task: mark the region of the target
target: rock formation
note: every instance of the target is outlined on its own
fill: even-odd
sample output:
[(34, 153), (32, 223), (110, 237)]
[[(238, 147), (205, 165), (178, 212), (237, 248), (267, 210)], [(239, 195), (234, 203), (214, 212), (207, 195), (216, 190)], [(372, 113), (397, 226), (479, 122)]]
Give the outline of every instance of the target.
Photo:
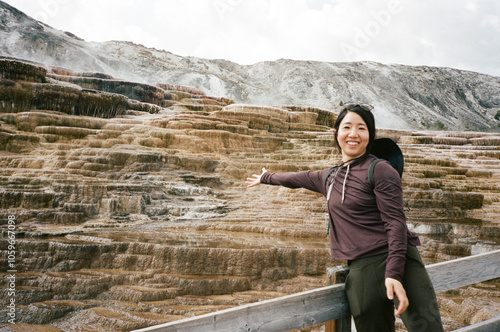
[[(332, 127), (336, 117), (335, 111), (315, 107), (244, 105), (227, 98), (209, 96), (199, 89), (169, 84), (150, 84), (129, 82), (98, 73), (80, 73), (67, 69), (2, 56), (0, 63), (0, 212), (2, 234), (7, 235), (9, 216), (16, 217), (16, 287), (17, 325), (26, 328), (50, 328), (71, 331), (80, 329), (125, 331), (323, 286), (327, 267), (344, 263), (330, 260), (326, 230), (326, 212), (323, 197), (307, 191), (265, 186), (247, 189), (243, 179), (264, 167), (273, 172), (323, 169), (337, 163), (340, 157), (333, 143)], [(498, 248), (500, 211), (500, 138), (497, 134), (476, 132), (448, 132), (379, 130), (378, 137), (390, 137), (398, 141), (405, 155), (404, 192), (409, 226), (423, 237), (422, 255), (427, 263), (438, 262)], [(441, 294), (439, 300), (448, 330), (489, 318), (497, 312), (498, 283), (488, 282)], [(0, 322), (6, 329), (6, 279), (2, 277)], [(0, 239), (2, 276), (8, 269), (7, 240), (5, 235)]]
[[(372, 103), (378, 108), (377, 121), (380, 127), (393, 129), (452, 130), (500, 131), (500, 78), (462, 70), (421, 66), (388, 65), (370, 62), (332, 63), (283, 59), (244, 66), (225, 60), (214, 60), (179, 56), (166, 51), (149, 48), (128, 42), (116, 41), (101, 43), (87, 42), (69, 32), (60, 31), (35, 20), (0, 0), (0, 55), (11, 56), (67, 68), (80, 72), (98, 72), (131, 81), (152, 84), (163, 82), (191, 86), (204, 91), (210, 96), (227, 97), (239, 103), (257, 105), (297, 105), (303, 107), (316, 107), (334, 110), (343, 102), (356, 101)], [(149, 89), (136, 92), (143, 93), (148, 100), (154, 99), (154, 91)], [(101, 83), (91, 80), (92, 90)], [(102, 90), (108, 92), (117, 91), (110, 86)], [(124, 83), (119, 89), (127, 90)], [(79, 77), (80, 82), (86, 81), (84, 77)]]

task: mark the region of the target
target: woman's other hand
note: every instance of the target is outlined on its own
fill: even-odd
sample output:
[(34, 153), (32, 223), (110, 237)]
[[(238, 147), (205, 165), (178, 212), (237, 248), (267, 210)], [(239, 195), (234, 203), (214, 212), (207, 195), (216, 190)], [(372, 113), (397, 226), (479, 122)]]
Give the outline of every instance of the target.
[(385, 278), (385, 284), (387, 292), (387, 296), (390, 300), (394, 300), (394, 295), (395, 293), (399, 301), (399, 305), (394, 314), (397, 316), (403, 313), (407, 309), (409, 305), (409, 301), (407, 297), (406, 292), (401, 282), (395, 279), (391, 278)]
[(253, 174), (251, 177), (247, 178), (245, 184), (246, 182), (247, 187), (252, 187), (260, 184), (261, 178), (263, 174), (267, 172), (268, 171), (264, 168), (262, 168), (262, 172), (260, 175), (256, 174)]

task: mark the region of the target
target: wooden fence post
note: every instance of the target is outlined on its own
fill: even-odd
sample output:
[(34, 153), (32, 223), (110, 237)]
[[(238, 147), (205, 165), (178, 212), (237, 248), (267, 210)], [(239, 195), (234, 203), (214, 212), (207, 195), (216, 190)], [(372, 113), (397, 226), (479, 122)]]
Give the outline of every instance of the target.
[[(336, 266), (327, 268), (327, 272), (328, 284), (333, 285), (333, 284), (344, 283), (349, 272), (349, 268), (345, 266)], [(339, 319), (326, 322), (325, 327), (325, 332), (351, 332), (351, 315), (344, 317)]]

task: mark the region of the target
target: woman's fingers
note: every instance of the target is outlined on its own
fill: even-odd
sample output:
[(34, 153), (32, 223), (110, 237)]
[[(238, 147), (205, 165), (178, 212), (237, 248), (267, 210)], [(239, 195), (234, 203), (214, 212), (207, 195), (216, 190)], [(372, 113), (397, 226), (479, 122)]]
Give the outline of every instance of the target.
[(255, 186), (260, 184), (260, 181), (261, 175), (253, 174), (251, 177), (247, 178), (245, 184), (246, 182), (247, 187), (250, 187)]
[(393, 300), (395, 294), (399, 301), (399, 304), (395, 311), (395, 315), (397, 316), (403, 313), (407, 309), (409, 305), (409, 301), (406, 294), (405, 290), (402, 284), (397, 280), (390, 278), (386, 278), (385, 281), (388, 299)]
[(246, 179), (245, 184), (246, 182), (247, 187), (252, 187), (260, 184), (260, 181), (263, 174), (267, 172), (268, 171), (264, 168), (262, 168), (262, 172), (260, 175), (256, 174), (251, 175), (250, 177)]

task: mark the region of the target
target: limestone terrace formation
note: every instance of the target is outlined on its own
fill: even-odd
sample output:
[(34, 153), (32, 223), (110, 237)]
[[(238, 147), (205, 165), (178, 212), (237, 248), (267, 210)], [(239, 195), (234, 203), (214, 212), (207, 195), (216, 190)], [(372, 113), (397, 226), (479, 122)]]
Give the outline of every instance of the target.
[[(198, 89), (164, 83), (153, 85), (124, 81), (100, 73), (83, 73), (3, 56), (0, 61), (0, 213), (2, 234), (7, 235), (8, 216), (16, 216), (16, 283), (17, 327), (27, 330), (36, 328), (95, 331), (125, 331), (323, 286), (326, 282), (326, 267), (344, 264), (330, 259), (326, 231), (325, 198), (307, 191), (267, 186), (246, 189), (244, 179), (264, 167), (273, 172), (323, 169), (339, 163), (340, 157), (333, 143), (334, 111), (312, 107), (241, 105), (227, 98), (209, 96)], [(500, 211), (500, 137), (496, 134), (476, 132), (433, 132), (379, 130), (378, 137), (391, 137), (399, 143), (405, 155), (404, 192), (409, 227), (420, 234), (423, 244), (421, 250), (426, 263), (438, 262), (498, 248)], [(440, 294), (439, 300), (447, 331), (498, 315), (498, 282), (493, 281)], [(7, 240), (5, 235), (0, 239), (2, 276), (0, 323), (7, 324), (6, 303)]]

